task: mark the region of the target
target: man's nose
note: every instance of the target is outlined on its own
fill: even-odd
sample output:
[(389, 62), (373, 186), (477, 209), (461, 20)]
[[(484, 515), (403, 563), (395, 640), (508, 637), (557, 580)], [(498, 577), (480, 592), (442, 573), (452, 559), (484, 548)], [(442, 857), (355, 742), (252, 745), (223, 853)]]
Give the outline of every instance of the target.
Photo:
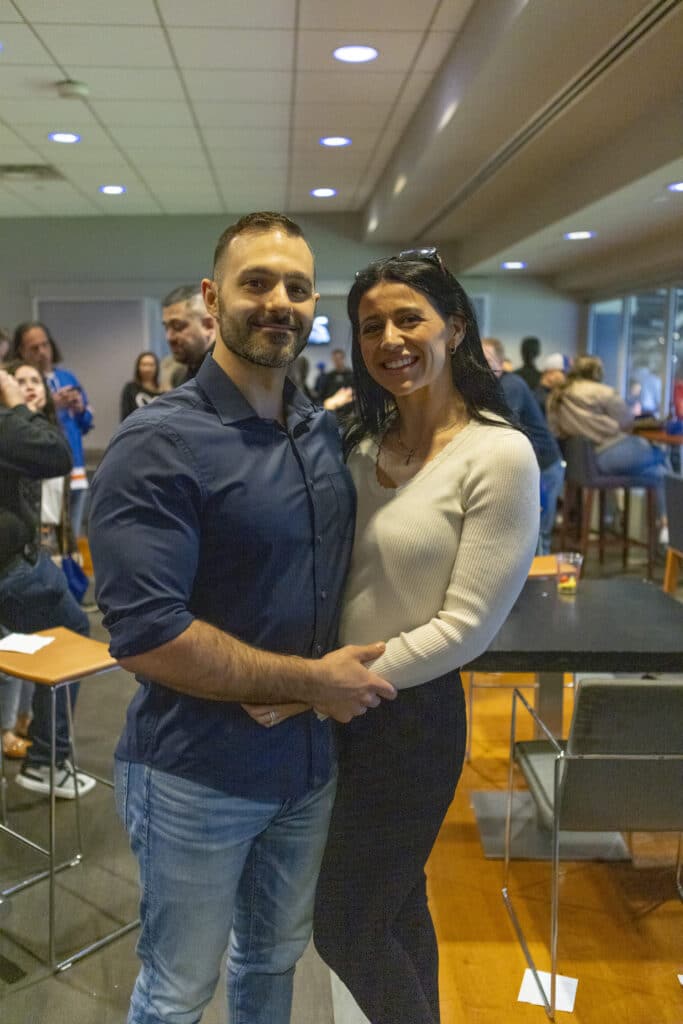
[(293, 306), (284, 282), (280, 281), (272, 288), (268, 295), (268, 306), (274, 310), (285, 311), (290, 311)]

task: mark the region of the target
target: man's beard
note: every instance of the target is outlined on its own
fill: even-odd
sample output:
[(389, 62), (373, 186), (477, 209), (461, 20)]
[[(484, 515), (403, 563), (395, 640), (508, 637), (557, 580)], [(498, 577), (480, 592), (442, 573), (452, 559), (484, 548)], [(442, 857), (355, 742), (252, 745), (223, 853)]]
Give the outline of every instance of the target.
[(283, 328), (288, 328), (288, 342), (275, 344), (248, 325), (237, 324), (218, 302), (218, 321), (221, 338), (228, 349), (235, 354), (253, 364), (271, 368), (281, 368), (289, 366), (297, 357), (306, 345), (308, 334), (303, 333), (300, 325), (291, 318), (280, 320), (271, 319), (267, 322), (271, 325), (282, 324)]

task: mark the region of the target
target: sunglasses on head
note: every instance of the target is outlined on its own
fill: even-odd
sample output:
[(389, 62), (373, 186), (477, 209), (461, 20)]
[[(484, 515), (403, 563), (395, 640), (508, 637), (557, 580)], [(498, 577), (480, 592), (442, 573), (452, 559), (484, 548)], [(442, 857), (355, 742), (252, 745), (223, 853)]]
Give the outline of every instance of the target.
[[(381, 264), (396, 261), (416, 262), (423, 261), (429, 262), (435, 264), (444, 274), (448, 273), (436, 246), (429, 246), (402, 250), (396, 256), (388, 257), (382, 260), (378, 260), (376, 264)], [(355, 274), (356, 278), (360, 277), (364, 272), (360, 271)]]

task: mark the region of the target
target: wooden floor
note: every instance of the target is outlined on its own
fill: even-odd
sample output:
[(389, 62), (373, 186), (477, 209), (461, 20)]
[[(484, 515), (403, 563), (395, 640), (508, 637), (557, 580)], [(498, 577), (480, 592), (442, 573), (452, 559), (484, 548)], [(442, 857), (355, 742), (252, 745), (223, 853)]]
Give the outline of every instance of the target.
[[(589, 1024), (683, 1024), (683, 987), (676, 976), (683, 973), (683, 908), (674, 883), (677, 836), (635, 834), (633, 863), (566, 863), (562, 870), (560, 903), (559, 972), (579, 980), (574, 1014), (558, 1012), (556, 1020)], [(511, 690), (480, 690), (476, 693), (472, 761), (465, 769), (458, 790), (430, 860), (428, 872), (430, 901), (439, 941), (442, 1024), (540, 1024), (547, 1019), (543, 1008), (516, 1001), (526, 963), (501, 898), (502, 861), (484, 859), (469, 798), (471, 791), (506, 788)], [(510, 888), (539, 969), (548, 969), (550, 864), (546, 862), (516, 862)], [(571, 712), (571, 690), (565, 690), (566, 714)]]

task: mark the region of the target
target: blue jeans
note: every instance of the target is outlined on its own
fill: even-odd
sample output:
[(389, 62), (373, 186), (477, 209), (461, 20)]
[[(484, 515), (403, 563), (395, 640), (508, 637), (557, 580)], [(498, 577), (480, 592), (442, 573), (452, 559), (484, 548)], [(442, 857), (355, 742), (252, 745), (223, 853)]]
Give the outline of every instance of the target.
[(646, 439), (631, 434), (601, 452), (596, 452), (596, 461), (600, 473), (607, 475), (621, 475), (642, 479), (642, 486), (655, 486), (655, 494), (657, 506), (657, 514), (660, 519), (666, 516), (664, 480), (667, 470), (667, 456), (664, 450), (650, 444)]
[(539, 538), (536, 554), (541, 555), (546, 555), (551, 553), (552, 534), (556, 516), (557, 502), (563, 487), (565, 472), (565, 463), (559, 459), (540, 473), (541, 497), (541, 509)]
[(116, 804), (139, 864), (141, 896), (141, 933), (136, 950), (143, 964), (132, 994), (127, 1024), (196, 1024), (215, 991), (223, 956), (228, 949), (228, 1019), (231, 1024), (289, 1024), (294, 969), (311, 936), (314, 895), (336, 787), (336, 778), (297, 800), (261, 802), (232, 796), (138, 763), (115, 761)]
[[(32, 564), (24, 558), (18, 558), (0, 578), (0, 623), (11, 631), (29, 633), (61, 625), (85, 636), (89, 635), (89, 620), (69, 591), (64, 574), (45, 553), (41, 552), (36, 563)], [(34, 742), (26, 757), (27, 764), (50, 764), (50, 692), (48, 687), (37, 685), (33, 700), (33, 716), (28, 737)], [(66, 699), (66, 686), (57, 691), (56, 716), (56, 735), (57, 763), (62, 762), (70, 753)], [(72, 703), (77, 699), (78, 683), (69, 685)]]

